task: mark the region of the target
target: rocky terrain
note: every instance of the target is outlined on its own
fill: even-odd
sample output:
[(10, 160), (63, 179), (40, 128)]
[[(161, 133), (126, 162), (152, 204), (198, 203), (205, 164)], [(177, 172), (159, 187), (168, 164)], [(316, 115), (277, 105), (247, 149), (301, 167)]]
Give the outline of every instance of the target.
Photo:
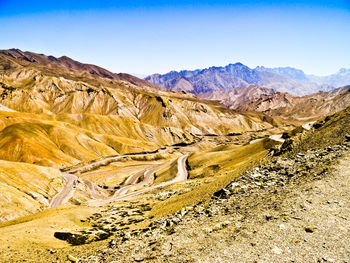
[[(54, 225), (50, 231), (53, 236), (71, 246), (60, 248), (50, 245), (45, 248), (38, 248), (35, 254), (16, 250), (18, 260), (25, 257), (29, 260), (35, 257), (37, 262), (124, 262), (303, 262), (347, 262), (350, 256), (348, 219), (350, 215), (348, 190), (349, 186), (350, 108), (315, 122), (309, 130), (299, 127), (282, 135), (285, 140), (283, 144), (276, 144), (251, 166), (245, 164), (235, 177), (222, 187), (217, 188), (209, 198), (190, 204), (182, 203), (182, 208), (165, 214), (158, 213), (156, 200), (161, 202), (159, 206), (164, 210), (182, 196), (186, 199), (194, 195), (200, 181), (191, 179), (173, 186), (143, 195), (141, 199), (132, 199), (102, 207), (88, 216), (80, 217), (79, 221), (84, 227), (74, 231), (58, 230)], [(235, 150), (237, 155), (232, 155), (230, 145), (215, 147), (218, 163), (221, 168), (214, 182), (218, 184), (225, 170), (219, 148), (226, 155), (230, 155), (236, 160), (246, 151), (239, 147)], [(267, 138), (244, 146), (255, 150), (260, 142), (268, 143)], [(190, 173), (200, 159), (195, 157), (189, 161)], [(2, 257), (5, 261), (14, 254), (10, 250), (3, 253)], [(208, 155), (211, 162), (210, 151), (201, 155)], [(207, 176), (204, 180), (211, 179)]]
[[(109, 247), (102, 250), (95, 256), (81, 257), (82, 262), (243, 262), (347, 262), (349, 258), (349, 236), (348, 221), (350, 210), (347, 192), (349, 184), (349, 155), (343, 156), (350, 149), (348, 144), (330, 148), (325, 151), (310, 151), (306, 156), (300, 156), (295, 160), (275, 160), (277, 169), (264, 166), (260, 166), (246, 173), (238, 180), (226, 187), (207, 203), (187, 208), (172, 216), (157, 221), (154, 228), (143, 233), (137, 232), (127, 232), (118, 233), (116, 237), (110, 241)], [(283, 169), (289, 169), (288, 162), (300, 163), (304, 165), (308, 163), (311, 167), (306, 171), (313, 175), (299, 177), (293, 174), (286, 174)], [(319, 153), (329, 161), (333, 161), (343, 155), (335, 169), (328, 165), (326, 171), (314, 171), (315, 166), (324, 160), (314, 158)]]
[(304, 123), (308, 121), (314, 121), (320, 118), (337, 112), (347, 107), (350, 103), (350, 86), (343, 87), (326, 92), (320, 92), (300, 97), (292, 95), (288, 93), (275, 91), (275, 90), (254, 85), (250, 85), (243, 87), (239, 87), (232, 90), (218, 91), (210, 92), (201, 94), (200, 97), (212, 100), (217, 100), (229, 108), (240, 111), (261, 112), (281, 121), (285, 123)]
[(350, 245), (348, 222), (350, 213), (348, 189), (349, 185), (350, 143), (350, 135), (346, 135), (341, 142), (328, 146), (300, 152), (296, 154), (286, 153), (282, 155), (273, 156), (269, 161), (243, 173), (240, 177), (215, 194), (209, 201), (190, 207), (186, 207), (173, 215), (155, 220), (148, 228), (141, 231), (127, 231), (119, 232), (110, 241), (108, 247), (100, 250), (96, 255), (79, 257), (82, 262), (274, 262), (348, 262), (350, 258)]
[[(20, 169), (13, 169), (12, 181), (10, 182), (7, 175), (1, 176), (0, 181), (8, 196), (0, 200), (0, 205), (8, 207), (0, 212), (0, 222), (42, 210), (50, 204), (54, 195), (62, 191), (62, 180), (67, 178), (60, 170), (76, 165), (81, 165), (108, 157), (132, 153), (153, 152), (171, 145), (196, 143), (202, 135), (225, 135), (231, 133), (239, 133), (274, 128), (274, 120), (262, 114), (248, 113), (240, 113), (226, 108), (221, 104), (196, 98), (192, 94), (176, 93), (162, 90), (148, 82), (127, 74), (115, 74), (97, 66), (84, 64), (66, 57), (54, 58), (56, 57), (13, 49), (0, 51), (0, 159), (8, 162), (0, 165), (6, 167), (20, 163), (28, 163), (27, 169), (33, 171), (33, 182), (39, 177), (46, 177), (43, 167), (53, 167), (55, 176), (54, 180), (61, 180), (61, 183), (52, 184), (44, 189), (29, 189), (22, 184)], [(91, 196), (84, 194), (89, 188), (91, 179), (84, 178), (88, 183), (79, 184), (77, 188), (80, 192), (75, 203), (85, 202)]]
[[(0, 52), (0, 262), (270, 262), (345, 262), (349, 260), (348, 234), (349, 203), (347, 192), (349, 180), (350, 115), (348, 87), (300, 97), (253, 85), (212, 93), (210, 99), (222, 98), (220, 102), (196, 97), (190, 93), (164, 90), (151, 83), (126, 74), (116, 74), (94, 65), (83, 64), (66, 57), (57, 58), (13, 49)], [(302, 79), (302, 73), (283, 68), (267, 73)], [(252, 73), (242, 65), (234, 65), (229, 69), (238, 74), (242, 69), (252, 79), (261, 76)]]
[(341, 69), (337, 73), (327, 76), (321, 77), (310, 75), (306, 75), (303, 71), (289, 67), (273, 68), (267, 68), (260, 66), (252, 69), (240, 63), (236, 63), (221, 67), (213, 67), (195, 70), (172, 71), (163, 75), (159, 74), (153, 74), (144, 79), (169, 90), (190, 92), (196, 94), (200, 94), (208, 92), (231, 90), (239, 87), (243, 87), (249, 85), (257, 85), (273, 89), (280, 92), (286, 92), (296, 96), (308, 95), (320, 91), (327, 91), (350, 84), (350, 69)]

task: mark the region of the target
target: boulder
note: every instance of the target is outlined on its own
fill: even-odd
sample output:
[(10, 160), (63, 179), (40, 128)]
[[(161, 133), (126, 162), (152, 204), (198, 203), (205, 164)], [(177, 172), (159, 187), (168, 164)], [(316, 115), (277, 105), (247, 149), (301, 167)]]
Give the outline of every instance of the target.
[(75, 234), (67, 232), (55, 232), (54, 235), (55, 238), (66, 241), (71, 244), (74, 245), (79, 245), (86, 244), (87, 240), (88, 240), (88, 236), (79, 234)]

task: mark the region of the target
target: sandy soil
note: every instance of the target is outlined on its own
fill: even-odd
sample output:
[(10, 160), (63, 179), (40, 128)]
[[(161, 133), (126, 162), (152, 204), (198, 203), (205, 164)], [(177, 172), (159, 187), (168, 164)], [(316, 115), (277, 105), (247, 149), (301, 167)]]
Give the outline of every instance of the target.
[[(324, 156), (316, 158), (314, 162), (315, 166), (309, 170), (309, 174), (291, 177), (284, 175), (284, 169), (279, 170), (276, 176), (269, 179), (264, 178), (264, 174), (258, 180), (259, 171), (252, 171), (230, 185), (234, 190), (227, 189), (231, 194), (215, 197), (207, 203), (195, 206), (159, 221), (158, 227), (148, 233), (120, 240), (116, 237), (111, 246), (99, 251), (98, 256), (83, 257), (83, 262), (350, 262), (350, 197), (349, 193), (350, 181), (350, 159), (349, 148), (336, 148), (330, 152), (323, 150)], [(333, 165), (324, 172), (319, 170), (319, 166), (327, 160), (331, 161)], [(316, 151), (309, 155), (311, 160), (316, 156), (320, 156)], [(340, 159), (338, 149), (342, 149), (343, 155)]]
[[(262, 211), (261, 215), (253, 213), (251, 217), (239, 216), (240, 215), (210, 217), (198, 222), (187, 221), (192, 225), (184, 223), (178, 231), (179, 235), (168, 239), (170, 249), (170, 243), (174, 244), (173, 250), (179, 252), (174, 255), (170, 252), (168, 257), (162, 256), (172, 262), (183, 262), (187, 260), (197, 262), (350, 262), (350, 196), (349, 192), (350, 186), (350, 155), (346, 155), (337, 166), (335, 171), (319, 180), (308, 182), (288, 192), (285, 200), (279, 205), (277, 199), (276, 206)], [(221, 223), (228, 224), (226, 228)]]

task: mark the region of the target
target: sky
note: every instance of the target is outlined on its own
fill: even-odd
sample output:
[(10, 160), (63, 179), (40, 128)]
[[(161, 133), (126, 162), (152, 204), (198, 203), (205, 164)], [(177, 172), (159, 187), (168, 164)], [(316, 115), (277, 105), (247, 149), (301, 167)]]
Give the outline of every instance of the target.
[(206, 68), (212, 66), (222, 66), (232, 63), (240, 62), (252, 68), (261, 65), (268, 67), (290, 66), (304, 70), (306, 74), (325, 75), (335, 73), (341, 68), (350, 68), (350, 0), (288, 1), (223, 1), (219, 0), (195, 1), (123, 1), (68, 1), (64, 0), (56, 1), (18, 1), (0, 0), (0, 49), (18, 48), (24, 51), (30, 51), (58, 57), (65, 55), (81, 62), (95, 64), (114, 72), (124, 72), (143, 75), (155, 73), (164, 73), (175, 70)]

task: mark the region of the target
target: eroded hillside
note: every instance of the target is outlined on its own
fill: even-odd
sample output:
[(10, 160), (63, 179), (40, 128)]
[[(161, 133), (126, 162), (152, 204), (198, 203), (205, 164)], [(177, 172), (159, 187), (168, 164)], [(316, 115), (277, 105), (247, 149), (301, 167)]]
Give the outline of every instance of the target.
[[(140, 158), (146, 160), (142, 165), (152, 166), (154, 159), (175, 160), (180, 156), (175, 154), (172, 145), (186, 145), (198, 143), (205, 136), (224, 136), (228, 134), (242, 133), (270, 129), (275, 126), (275, 121), (261, 114), (249, 113), (240, 113), (226, 108), (218, 103), (199, 99), (190, 94), (164, 91), (150, 83), (127, 74), (115, 74), (94, 65), (83, 64), (66, 57), (57, 58), (18, 50), (0, 51), (0, 159), (9, 161), (8, 166), (26, 163), (34, 170), (38, 167), (52, 167), (56, 169), (66, 170), (73, 166), (81, 167), (92, 162), (103, 161), (112, 156), (116, 157), (128, 154), (141, 154)], [(8, 192), (9, 199), (2, 199), (2, 203), (11, 209), (18, 205), (17, 216), (28, 214), (46, 208), (52, 201), (55, 193), (64, 192), (61, 186), (72, 183), (73, 191), (68, 191), (59, 202), (54, 203), (80, 204), (96, 197), (106, 198), (114, 194), (96, 186), (97, 184), (108, 185), (113, 183), (113, 187), (124, 183), (121, 178), (127, 178), (133, 170), (131, 162), (126, 174), (111, 168), (110, 176), (102, 177), (90, 175), (77, 178), (55, 170), (56, 176), (62, 182), (51, 187), (38, 188), (30, 191), (19, 187)], [(9, 216), (2, 209), (1, 220), (17, 217), (15, 211)], [(39, 171), (31, 174), (33, 182), (39, 178)], [(20, 179), (21, 170), (15, 170), (13, 177)], [(3, 187), (7, 188), (13, 186), (5, 180)], [(134, 186), (129, 192), (140, 189)], [(120, 165), (128, 167), (129, 163), (125, 165), (123, 160)], [(165, 149), (166, 153), (159, 153), (160, 149)], [(37, 195), (42, 196), (38, 202)], [(116, 173), (120, 176), (114, 178)]]
[[(193, 235), (187, 221), (198, 234), (213, 233), (232, 225), (228, 214), (234, 210), (246, 215), (252, 201), (260, 209), (260, 200), (275, 201), (274, 196), (254, 194), (256, 189), (264, 189), (274, 193), (292, 177), (299, 178), (308, 172), (323, 174), (327, 165), (338, 155), (336, 150), (347, 150), (342, 142), (349, 139), (349, 108), (315, 123), (296, 128), (291, 124), (303, 124), (348, 106), (348, 93), (346, 89), (304, 97), (297, 97), (255, 86), (244, 89), (237, 88), (234, 93), (220, 95), (225, 97), (220, 101), (232, 108), (228, 108), (217, 102), (197, 98), (184, 92), (178, 93), (162, 90), (154, 85), (126, 74), (115, 74), (96, 66), (83, 64), (65, 57), (58, 58), (16, 50), (0, 51), (0, 186), (1, 190), (0, 199), (0, 261), (19, 261), (24, 258), (36, 262), (79, 260), (102, 262), (110, 260), (141, 261), (165, 260), (162, 253), (166, 251), (183, 261), (188, 259), (188, 253), (181, 253), (182, 240), (190, 240), (180, 234)], [(250, 176), (251, 171), (269, 172), (269, 168), (279, 170), (267, 178), (255, 173)], [(236, 195), (242, 197), (226, 206), (221, 199)], [(194, 217), (200, 219), (199, 225), (204, 222), (205, 229), (197, 228)], [(320, 163), (327, 151), (332, 152), (326, 162)], [(311, 162), (307, 166), (300, 158), (307, 155)], [(102, 249), (102, 255), (94, 255), (97, 249)], [(193, 249), (198, 260), (202, 254)], [(163, 241), (167, 248), (158, 249)], [(305, 154), (310, 148), (313, 155)], [(181, 223), (187, 230), (182, 232)], [(171, 252), (173, 244), (177, 251)], [(215, 222), (207, 218), (215, 217)]]
[(240, 111), (261, 112), (277, 119), (285, 123), (301, 124), (310, 121), (310, 122), (344, 109), (350, 104), (350, 87), (348, 86), (340, 88), (327, 92), (320, 92), (305, 96), (298, 97), (290, 94), (276, 91), (275, 90), (254, 85), (236, 88), (232, 90), (218, 91), (202, 94), (201, 97), (204, 98), (218, 101), (230, 108)]
[[(142, 80), (136, 81), (131, 76), (124, 79), (124, 75), (108, 74), (101, 69), (97, 71), (95, 67), (81, 64), (77, 62), (66, 63), (67, 58), (55, 59), (41, 55), (13, 50), (2, 52), (1, 56), (3, 67), (0, 90), (1, 94), (0, 103), (4, 107), (21, 113), (3, 113), (1, 118), (2, 128), (2, 144), (6, 151), (11, 151), (11, 144), (16, 140), (24, 140), (30, 144), (30, 138), (38, 138), (39, 144), (57, 144), (48, 148), (58, 148), (61, 152), (52, 155), (70, 155), (73, 159), (82, 160), (121, 153), (155, 149), (167, 145), (192, 142), (197, 135), (214, 134), (227, 134), (231, 132), (240, 132), (272, 128), (273, 121), (267, 122), (262, 115), (254, 114), (242, 114), (225, 109), (222, 105), (199, 100), (189, 95), (166, 92), (154, 89), (153, 85)], [(11, 153), (12, 160), (25, 161), (26, 154), (20, 154), (24, 159), (20, 160)], [(73, 144), (77, 146), (74, 153), (69, 149)], [(111, 83), (106, 83), (107, 79), (111, 79)], [(61, 156), (63, 162), (68, 159)], [(23, 116), (22, 112), (31, 113)], [(51, 72), (55, 68), (55, 75)], [(15, 150), (24, 153), (21, 149)]]

